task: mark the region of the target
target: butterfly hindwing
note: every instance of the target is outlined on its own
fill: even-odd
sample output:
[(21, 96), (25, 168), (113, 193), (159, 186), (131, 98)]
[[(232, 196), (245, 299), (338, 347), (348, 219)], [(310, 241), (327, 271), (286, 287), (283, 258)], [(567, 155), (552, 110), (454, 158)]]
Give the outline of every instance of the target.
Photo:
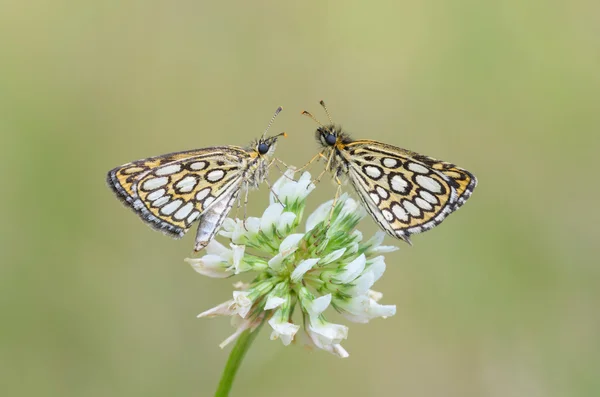
[(208, 209), (203, 212), (200, 217), (195, 242), (195, 251), (199, 251), (208, 245), (210, 241), (214, 238), (220, 227), (231, 209), (239, 194), (239, 189), (234, 190), (232, 188), (230, 193), (225, 193)]

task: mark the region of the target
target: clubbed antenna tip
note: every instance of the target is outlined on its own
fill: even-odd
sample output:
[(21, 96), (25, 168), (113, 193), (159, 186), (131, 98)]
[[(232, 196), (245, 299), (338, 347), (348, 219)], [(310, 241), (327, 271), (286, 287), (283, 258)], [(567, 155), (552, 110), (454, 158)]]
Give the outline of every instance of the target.
[(277, 116), (283, 109), (282, 105), (281, 107), (280, 105), (276, 110), (268, 125), (262, 135), (262, 137), (263, 139)]

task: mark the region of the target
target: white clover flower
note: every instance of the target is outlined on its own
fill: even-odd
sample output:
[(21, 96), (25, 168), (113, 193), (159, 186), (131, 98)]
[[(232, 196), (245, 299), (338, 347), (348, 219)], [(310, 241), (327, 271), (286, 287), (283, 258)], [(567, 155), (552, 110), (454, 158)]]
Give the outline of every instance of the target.
[[(280, 339), (284, 345), (289, 345), (302, 327), (312, 346), (346, 358), (349, 353), (340, 345), (348, 336), (348, 326), (328, 322), (323, 312), (330, 307), (352, 322), (365, 323), (376, 317), (386, 318), (395, 314), (396, 306), (378, 304), (383, 295), (371, 289), (384, 272), (386, 267), (382, 254), (396, 250), (394, 246), (382, 246), (384, 232), (379, 232), (366, 242), (355, 227), (366, 214), (361, 205), (344, 194), (339, 199), (332, 211), (333, 200), (324, 203), (308, 216), (303, 233), (299, 231), (307, 196), (315, 188), (307, 171), (297, 180), (293, 180), (294, 170), (288, 170), (273, 186), (269, 205), (261, 218), (250, 217), (246, 221), (226, 219), (219, 234), (231, 240), (229, 249), (215, 240), (209, 243), (203, 257), (185, 260), (199, 273), (210, 277), (221, 278), (251, 272), (256, 276), (250, 284), (237, 283), (232, 299), (202, 313), (197, 317), (231, 316), (236, 332), (222, 343), (221, 348), (233, 341), (247, 329), (254, 329), (266, 320), (272, 329), (270, 339)], [(300, 310), (302, 324), (296, 324), (292, 318), (295, 308)]]
[(214, 239), (206, 248), (207, 254), (200, 258), (186, 258), (185, 261), (191, 265), (198, 273), (211, 277), (218, 278), (225, 278), (234, 274), (238, 274), (246, 269), (242, 262), (244, 256), (245, 246), (238, 246), (234, 244), (230, 244), (232, 249), (228, 249)]

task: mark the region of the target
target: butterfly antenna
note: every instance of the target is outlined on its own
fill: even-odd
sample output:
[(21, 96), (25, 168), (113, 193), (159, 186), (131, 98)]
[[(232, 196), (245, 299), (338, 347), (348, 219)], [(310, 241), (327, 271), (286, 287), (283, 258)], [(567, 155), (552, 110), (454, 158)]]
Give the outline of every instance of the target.
[(280, 105), (276, 110), (275, 113), (268, 124), (268, 125), (262, 135), (261, 139), (265, 137), (269, 129), (277, 116), (283, 109)]
[(301, 114), (309, 117), (315, 121), (318, 124), (322, 127), (323, 127), (323, 124), (316, 119), (311, 113), (305, 110)]
[(324, 109), (331, 124), (333, 124), (333, 122), (331, 118), (330, 114), (326, 106), (324, 101), (322, 99), (319, 103)]

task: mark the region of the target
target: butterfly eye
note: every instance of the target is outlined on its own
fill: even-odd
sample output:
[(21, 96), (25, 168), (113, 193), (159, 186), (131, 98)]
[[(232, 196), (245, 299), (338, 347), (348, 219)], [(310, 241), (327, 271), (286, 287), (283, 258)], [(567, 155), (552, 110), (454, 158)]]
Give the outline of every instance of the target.
[(325, 137), (325, 139), (326, 143), (331, 146), (335, 145), (335, 144), (337, 140), (335, 135), (330, 133)]
[(267, 153), (269, 149), (269, 145), (265, 143), (260, 143), (258, 146), (258, 153), (262, 155)]

